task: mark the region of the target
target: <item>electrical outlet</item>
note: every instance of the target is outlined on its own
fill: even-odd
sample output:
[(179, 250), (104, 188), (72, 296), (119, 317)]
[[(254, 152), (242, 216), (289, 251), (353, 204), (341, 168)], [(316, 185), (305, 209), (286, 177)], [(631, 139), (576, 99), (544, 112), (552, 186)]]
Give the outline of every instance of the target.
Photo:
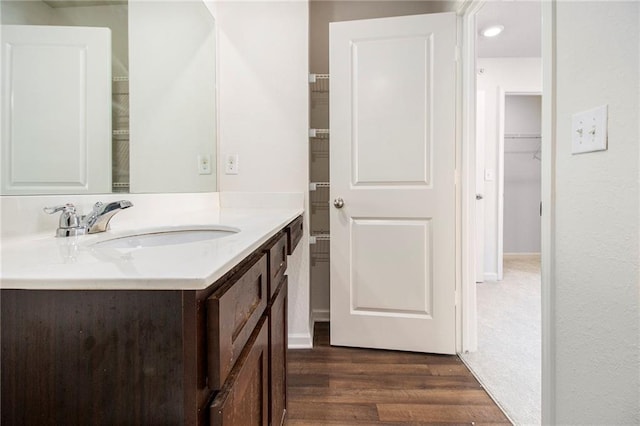
[(226, 157), (225, 168), (225, 173), (229, 175), (235, 175), (239, 173), (239, 158), (238, 154), (231, 154)]
[(211, 156), (208, 154), (200, 154), (197, 156), (198, 166), (198, 173), (201, 175), (207, 175), (212, 173), (211, 170)]

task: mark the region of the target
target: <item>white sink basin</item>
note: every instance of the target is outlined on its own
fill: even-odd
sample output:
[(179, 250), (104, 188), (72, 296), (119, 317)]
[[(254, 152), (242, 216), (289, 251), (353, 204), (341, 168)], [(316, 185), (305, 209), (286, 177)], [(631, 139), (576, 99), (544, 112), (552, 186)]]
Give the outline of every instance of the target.
[(153, 247), (182, 244), (223, 238), (234, 234), (240, 231), (239, 229), (225, 226), (187, 226), (185, 227), (169, 227), (148, 229), (130, 234), (111, 238), (93, 243), (92, 246), (98, 248), (132, 249), (149, 247)]

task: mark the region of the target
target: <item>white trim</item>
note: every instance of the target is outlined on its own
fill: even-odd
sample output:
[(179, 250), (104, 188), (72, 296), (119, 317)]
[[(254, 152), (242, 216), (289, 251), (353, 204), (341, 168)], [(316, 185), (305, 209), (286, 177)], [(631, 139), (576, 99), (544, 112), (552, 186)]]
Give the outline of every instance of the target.
[(330, 322), (330, 313), (329, 309), (313, 309), (312, 312), (312, 326), (317, 322)]
[[(485, 272), (483, 278), (484, 276), (484, 281), (498, 281), (498, 277), (497, 273), (489, 273)], [(477, 328), (477, 325), (476, 326)]]
[(555, 226), (555, 175), (556, 143), (555, 139), (556, 121), (556, 93), (555, 80), (556, 54), (555, 50), (556, 36), (556, 1), (542, 2), (542, 63), (543, 81), (541, 146), (542, 164), (541, 177), (542, 181), (541, 256), (541, 330), (542, 338), (541, 345), (542, 365), (541, 386), (542, 398), (541, 402), (542, 424), (556, 424), (555, 395), (555, 285), (555, 244), (554, 240)]
[(516, 425), (516, 422), (510, 417), (508, 413), (502, 405), (494, 396), (490, 388), (487, 387), (484, 380), (478, 375), (468, 363), (464, 357), (458, 357), (480, 384), (481, 386), (493, 401), (507, 418), (511, 424)]
[(497, 166), (496, 177), (498, 185), (497, 198), (497, 279), (502, 281), (503, 277), (503, 263), (504, 215), (504, 140), (505, 118), (505, 101), (506, 91), (500, 86), (498, 86), (497, 107), (497, 127), (498, 142), (497, 151)]
[(313, 346), (313, 341), (312, 337), (310, 333), (294, 333), (288, 335), (288, 349), (311, 349)]
[(459, 284), (460, 290), (458, 316), (456, 320), (457, 340), (457, 349), (459, 353), (477, 351), (477, 327), (475, 267), (476, 253), (475, 223), (476, 219), (475, 147), (476, 127), (475, 119), (476, 109), (476, 33), (475, 16), (484, 4), (485, 0), (468, 0), (463, 2), (459, 11), (461, 25), (459, 37), (462, 51), (462, 57), (459, 66), (459, 75), (460, 93), (459, 97), (460, 125), (460, 151), (461, 155), (459, 167), (461, 180), (460, 197), (460, 264), (461, 272)]

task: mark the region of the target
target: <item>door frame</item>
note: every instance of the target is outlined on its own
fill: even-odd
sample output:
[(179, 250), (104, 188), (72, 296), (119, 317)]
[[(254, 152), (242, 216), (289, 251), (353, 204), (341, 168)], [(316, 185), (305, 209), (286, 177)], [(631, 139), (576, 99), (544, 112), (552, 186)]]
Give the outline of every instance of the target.
[[(476, 90), (475, 75), (476, 71), (475, 44), (476, 27), (475, 16), (487, 0), (463, 0), (458, 9), (460, 50), (458, 110), (459, 118), (458, 139), (457, 176), (460, 183), (457, 190), (459, 211), (457, 217), (460, 228), (458, 241), (459, 291), (457, 297), (460, 308), (457, 314), (457, 349), (459, 353), (477, 350), (477, 331), (475, 267), (475, 230), (471, 221), (475, 216), (475, 166), (475, 120)], [(541, 304), (542, 398), (541, 402), (542, 424), (551, 424), (555, 422), (555, 295), (553, 290), (555, 277), (555, 244), (554, 240), (555, 224), (555, 139), (556, 89), (555, 85), (556, 43), (556, 0), (547, 2), (542, 0), (542, 70), (543, 75), (541, 139), (542, 158), (541, 181), (542, 188), (541, 251)]]

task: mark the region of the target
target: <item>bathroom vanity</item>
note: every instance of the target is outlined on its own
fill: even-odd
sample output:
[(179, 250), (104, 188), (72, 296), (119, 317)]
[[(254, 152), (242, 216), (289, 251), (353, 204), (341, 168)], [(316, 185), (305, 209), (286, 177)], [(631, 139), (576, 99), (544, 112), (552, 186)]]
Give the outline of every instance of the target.
[[(2, 362), (2, 424), (21, 425), (282, 425), (286, 407), (286, 379), (288, 256), (293, 253), (304, 232), (300, 210), (257, 213), (233, 213), (226, 220), (238, 224), (238, 235), (212, 242), (182, 244), (145, 250), (98, 250), (84, 246), (68, 249), (69, 242), (56, 239), (57, 261), (44, 257), (39, 271), (37, 259), (25, 260), (52, 247), (50, 241), (25, 243), (4, 251), (15, 270), (4, 271), (1, 294)], [(34, 246), (31, 256), (23, 250)], [(92, 248), (98, 240), (90, 240)]]

